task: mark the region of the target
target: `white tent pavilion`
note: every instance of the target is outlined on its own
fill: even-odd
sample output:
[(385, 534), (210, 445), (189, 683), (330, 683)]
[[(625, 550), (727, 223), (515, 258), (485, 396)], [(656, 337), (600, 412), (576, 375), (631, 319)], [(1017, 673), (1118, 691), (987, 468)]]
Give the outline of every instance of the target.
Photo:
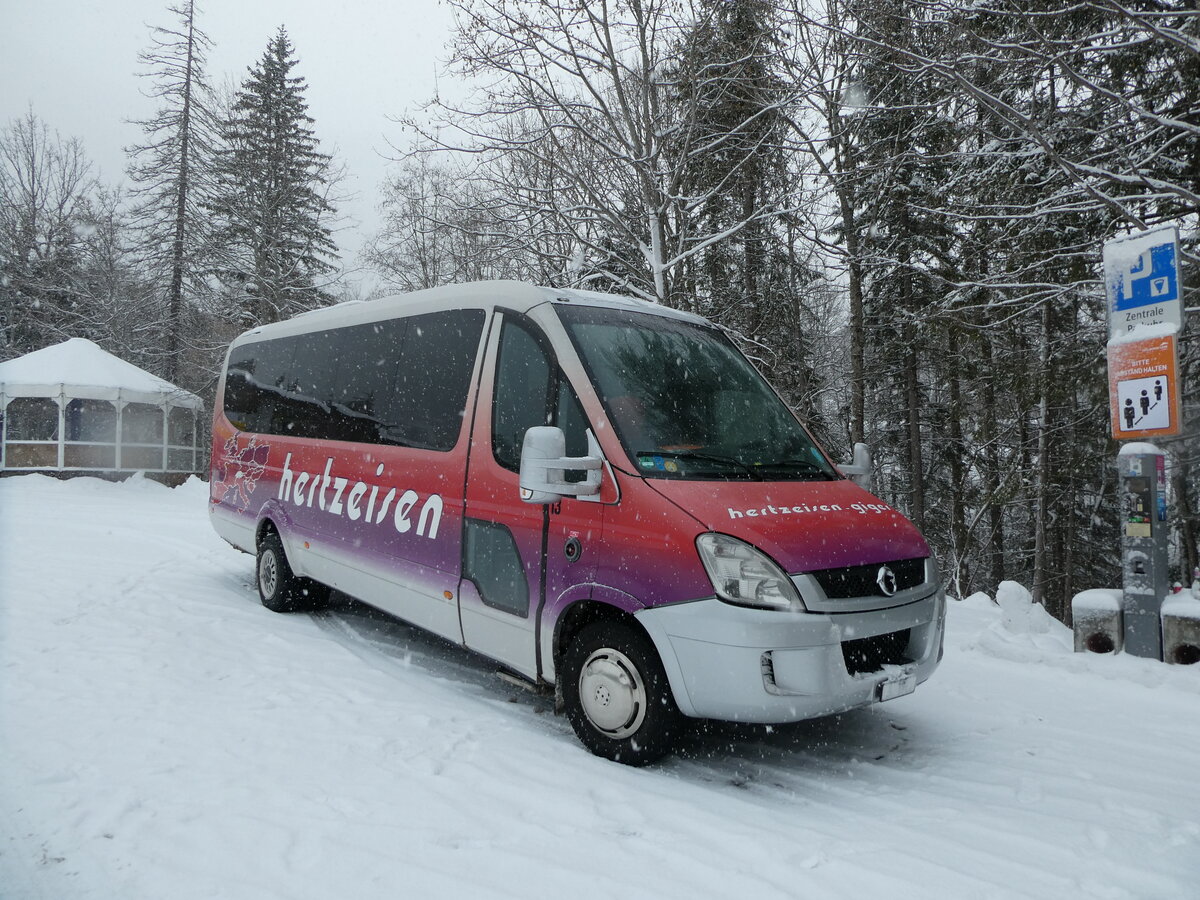
[(197, 471), (198, 416), (204, 407), (200, 398), (109, 353), (87, 339), (75, 338), (0, 364), (0, 472), (36, 471), (105, 474), (139, 471), (162, 474), (165, 480), (172, 480)]

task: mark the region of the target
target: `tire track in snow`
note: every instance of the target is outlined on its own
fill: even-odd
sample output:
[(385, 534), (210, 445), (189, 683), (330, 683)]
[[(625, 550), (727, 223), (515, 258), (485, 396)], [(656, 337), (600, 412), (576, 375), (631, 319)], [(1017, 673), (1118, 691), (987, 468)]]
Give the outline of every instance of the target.
[[(1171, 847), (1163, 847), (1153, 839), (1172, 828), (1161, 799), (1170, 795), (1171, 778), (1163, 775), (1161, 796), (1104, 780), (1107, 759), (1121, 759), (1134, 746), (1118, 731), (1095, 739), (1104, 748), (1092, 774), (1084, 760), (1094, 746), (1079, 746), (1078, 720), (1029, 732), (1028, 723), (954, 732), (952, 715), (945, 721), (918, 709), (917, 701), (893, 714), (878, 708), (776, 730), (755, 742), (751, 732), (745, 745), (718, 743), (718, 753), (702, 759), (703, 745), (685, 752), (697, 777), (724, 792), (737, 791), (771, 814), (786, 791), (793, 812), (815, 831), (821, 850), (806, 859), (811, 868), (828, 864), (840, 855), (872, 867), (871, 855), (904, 857), (914, 878), (944, 885), (954, 874), (971, 892), (989, 896), (1162, 898), (1173, 897), (1179, 876), (1200, 875), (1200, 825), (1184, 820)], [(1048, 844), (1044, 835), (1057, 829), (1062, 837)], [(1004, 872), (1004, 882), (993, 880), (991, 872)], [(1071, 750), (1081, 757), (1073, 772)], [(889, 737), (888, 728), (899, 730), (899, 740)], [(880, 872), (891, 880), (899, 873)]]
[[(1099, 776), (1081, 770), (1066, 778), (1076, 722), (1062, 729), (1031, 714), (1023, 722), (950, 727), (940, 716), (900, 704), (772, 729), (697, 722), (675, 757), (657, 766), (665, 777), (680, 779), (702, 793), (711, 792), (760, 808), (763, 819), (785, 822), (784, 829), (801, 832), (810, 846), (793, 863), (807, 870), (852, 865), (866, 881), (902, 879), (916, 891), (923, 881), (960, 884), (963, 891), (986, 897), (1112, 896), (1140, 899), (1175, 883), (1104, 852), (1108, 846), (1136, 844), (1144, 833), (1161, 833), (1165, 820), (1140, 795), (1115, 788), (1098, 804), (1094, 789)], [(508, 687), (496, 679), (494, 665), (464, 649), (347, 600), (313, 618), (321, 629), (371, 667), (394, 675), (416, 669), (524, 721), (542, 717), (558, 740), (575, 741), (566, 721), (552, 715), (552, 700)], [(1050, 822), (1070, 824), (1059, 845), (1047, 846), (1043, 837)], [(1119, 734), (1110, 736), (1109, 753), (1120, 755), (1124, 742)], [(981, 699), (958, 690), (961, 703), (979, 703)], [(1198, 842), (1185, 829), (1180, 844), (1193, 846)], [(903, 875), (888, 861), (907, 859)], [(1095, 817), (1072, 812), (1093, 809)]]
[(372, 608), (335, 590), (329, 608), (309, 615), (324, 634), (372, 668), (390, 677), (403, 677), (409, 681), (414, 671), (458, 691), (466, 687), (468, 696), (502, 712), (504, 716), (519, 715), (524, 722), (538, 722), (573, 741), (574, 736), (565, 718), (553, 714), (553, 697), (511, 684), (500, 677), (500, 669), (495, 663), (460, 646)]
[[(1051, 896), (1071, 887), (1068, 879), (1046, 876), (1037, 839), (1003, 825), (1009, 817), (964, 827), (971, 805), (997, 803), (1011, 798), (1008, 792), (981, 778), (977, 789), (962, 792), (962, 785), (927, 773), (939, 763), (910, 751), (909, 728), (892, 716), (871, 710), (769, 730), (697, 722), (676, 756), (657, 767), (664, 777), (680, 779), (702, 794), (714, 791), (735, 802), (761, 807), (763, 821), (778, 820), (786, 831), (801, 832), (808, 847), (793, 863), (805, 869), (852, 866), (867, 883), (901, 877), (890, 861), (906, 857), (914, 890), (924, 877), (960, 883), (963, 890), (984, 896), (1005, 889), (985, 875), (994, 871), (1018, 872), (1035, 896)], [(348, 600), (338, 599), (330, 610), (311, 616), (321, 630), (369, 666), (393, 677), (418, 670), (424, 678), (431, 676), (526, 721), (540, 714), (556, 724), (557, 739), (575, 741), (567, 721), (552, 716), (552, 700), (507, 687), (496, 678), (493, 664), (458, 647)], [(468, 736), (458, 733), (437, 755), (449, 755)], [(920, 836), (920, 847), (911, 846), (914, 834)]]

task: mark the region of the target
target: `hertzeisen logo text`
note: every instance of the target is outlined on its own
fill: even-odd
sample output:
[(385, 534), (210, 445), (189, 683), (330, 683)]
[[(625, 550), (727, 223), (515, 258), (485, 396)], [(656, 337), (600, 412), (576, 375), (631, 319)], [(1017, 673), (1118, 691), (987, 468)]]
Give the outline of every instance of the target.
[(761, 508), (738, 510), (728, 507), (728, 514), (731, 519), (738, 519), (746, 517), (758, 517), (850, 511), (863, 515), (870, 514), (878, 514), (892, 511), (891, 507), (885, 504), (854, 503), (847, 507), (840, 504), (829, 504), (789, 506), (776, 507), (771, 505)]
[[(317, 508), (336, 516), (380, 524), (387, 516), (396, 499), (392, 520), (397, 533), (409, 532), (414, 524), (410, 516), (420, 499), (419, 495), (411, 489), (404, 491), (396, 501), (398, 489), (393, 486), (380, 496), (382, 488), (378, 485), (360, 481), (351, 484), (349, 479), (331, 474), (333, 459), (327, 458), (323, 475), (292, 471), (290, 465), (292, 454), (288, 453), (284, 463), (278, 494), (280, 500), (290, 500), (296, 506), (313, 507), (315, 498)], [(436, 492), (425, 499), (416, 518), (416, 535), (435, 540), (443, 510), (443, 499)], [(377, 478), (383, 475), (384, 465), (380, 464), (375, 472)]]

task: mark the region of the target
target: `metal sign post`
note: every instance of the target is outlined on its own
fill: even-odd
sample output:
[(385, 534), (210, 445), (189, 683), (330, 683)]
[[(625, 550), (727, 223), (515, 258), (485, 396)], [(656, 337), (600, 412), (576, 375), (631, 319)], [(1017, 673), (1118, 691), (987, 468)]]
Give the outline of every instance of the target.
[[(1177, 229), (1169, 225), (1107, 242), (1103, 249), (1104, 276), (1109, 314), (1108, 362), (1112, 434), (1119, 442), (1174, 437), (1182, 433), (1177, 337), (1183, 317)], [(1122, 544), (1124, 651), (1141, 657), (1164, 658), (1160, 613), (1168, 589), (1167, 516), (1165, 454), (1151, 443), (1127, 443), (1119, 451), (1118, 462)]]

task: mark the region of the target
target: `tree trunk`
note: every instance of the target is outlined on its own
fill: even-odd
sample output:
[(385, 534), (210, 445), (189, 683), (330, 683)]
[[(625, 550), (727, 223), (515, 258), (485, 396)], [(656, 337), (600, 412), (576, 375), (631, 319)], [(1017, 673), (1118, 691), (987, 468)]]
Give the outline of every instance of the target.
[(925, 493), (923, 471), (923, 457), (921, 437), (921, 402), (917, 353), (915, 347), (917, 329), (910, 322), (901, 329), (906, 350), (903, 359), (903, 373), (905, 388), (905, 416), (907, 424), (907, 460), (910, 488), (910, 517), (919, 530), (925, 530)]
[(169, 284), (165, 376), (168, 381), (177, 383), (179, 375), (179, 357), (183, 327), (183, 306), (182, 295), (185, 258), (186, 218), (190, 178), (189, 164), (191, 129), (191, 99), (194, 57), (194, 6), (190, 1), (187, 8), (187, 45), (180, 126), (180, 143), (178, 177), (176, 188), (175, 217), (171, 259), (171, 276)]
[(966, 451), (961, 420), (963, 416), (960, 374), (960, 352), (957, 327), (951, 325), (947, 332), (947, 354), (949, 366), (949, 387), (948, 434), (950, 445), (949, 461), (952, 552), (954, 570), (951, 574), (957, 596), (964, 596), (969, 587), (969, 574), (967, 564), (967, 532), (965, 518), (965, 490), (964, 463)]
[(988, 506), (988, 528), (989, 586), (993, 591), (1005, 577), (1005, 531), (1004, 508), (1001, 496), (1002, 479), (1000, 461), (996, 391), (995, 387), (992, 337), (985, 317), (985, 327), (980, 344), (981, 368), (984, 374), (982, 392), (981, 426), (981, 439), (983, 443), (983, 461), (984, 501)]
[(851, 445), (865, 440), (865, 367), (864, 363), (865, 337), (862, 279), (862, 271), (856, 221), (852, 204), (844, 191), (839, 191), (842, 223), (844, 228), (848, 268), (850, 351), (850, 415), (849, 428)]
[(1034, 602), (1045, 606), (1047, 599), (1048, 560), (1047, 531), (1050, 514), (1050, 475), (1051, 471), (1049, 438), (1050, 430), (1050, 367), (1051, 315), (1049, 303), (1044, 303), (1042, 310), (1042, 325), (1039, 380), (1039, 415), (1037, 442), (1036, 497), (1034, 531), (1034, 568), (1032, 593)]

